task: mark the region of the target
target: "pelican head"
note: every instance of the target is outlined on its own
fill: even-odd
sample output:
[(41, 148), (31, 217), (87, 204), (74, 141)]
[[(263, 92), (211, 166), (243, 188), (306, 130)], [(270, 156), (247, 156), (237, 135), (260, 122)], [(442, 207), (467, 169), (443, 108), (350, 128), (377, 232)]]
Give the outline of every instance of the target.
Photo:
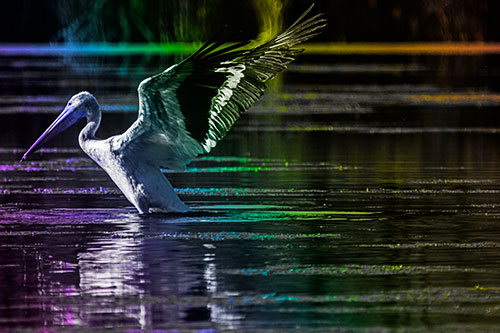
[(21, 160), (22, 161), (26, 160), (28, 156), (29, 156), (43, 146), (44, 144), (63, 132), (81, 119), (89, 116), (89, 111), (96, 109), (98, 105), (97, 101), (93, 95), (85, 91), (73, 96), (67, 103), (63, 111), (26, 152), (23, 156)]

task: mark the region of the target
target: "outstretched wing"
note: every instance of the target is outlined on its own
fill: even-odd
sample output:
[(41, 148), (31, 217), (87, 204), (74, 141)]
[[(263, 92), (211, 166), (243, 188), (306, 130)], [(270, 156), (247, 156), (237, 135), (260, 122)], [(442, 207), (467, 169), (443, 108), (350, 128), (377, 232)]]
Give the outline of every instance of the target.
[(293, 47), (317, 35), (326, 22), (319, 14), (308, 19), (304, 18), (313, 6), (311, 6), (296, 22), (280, 35), (264, 44), (250, 50), (241, 50), (248, 42), (237, 43), (229, 46), (224, 46), (224, 41), (217, 36), (205, 44), (195, 53), (180, 63), (141, 82), (138, 89), (139, 97), (139, 117), (127, 132), (117, 138), (116, 142), (122, 150), (132, 150), (141, 155), (150, 162), (160, 166), (175, 169), (183, 169), (192, 158), (201, 153), (210, 151), (240, 117), (256, 101), (261, 97), (266, 87), (266, 82), (284, 69), (303, 50)]

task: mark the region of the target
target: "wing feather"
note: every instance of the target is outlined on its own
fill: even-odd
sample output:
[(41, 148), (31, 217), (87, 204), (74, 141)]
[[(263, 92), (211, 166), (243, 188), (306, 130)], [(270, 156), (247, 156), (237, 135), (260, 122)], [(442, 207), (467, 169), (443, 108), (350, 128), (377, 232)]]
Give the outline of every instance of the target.
[(201, 153), (210, 151), (226, 134), (232, 126), (262, 95), (266, 87), (266, 82), (283, 70), (303, 49), (293, 47), (315, 36), (327, 24), (321, 13), (305, 20), (312, 6), (305, 12), (285, 31), (273, 39), (259, 46), (249, 50), (241, 49), (250, 42), (235, 43), (228, 46), (218, 34), (206, 43), (197, 51), (180, 63), (141, 82), (138, 88), (139, 102), (139, 115), (137, 121), (123, 134), (114, 140), (118, 151), (139, 154), (148, 161), (162, 167), (177, 169), (182, 169), (192, 158)]

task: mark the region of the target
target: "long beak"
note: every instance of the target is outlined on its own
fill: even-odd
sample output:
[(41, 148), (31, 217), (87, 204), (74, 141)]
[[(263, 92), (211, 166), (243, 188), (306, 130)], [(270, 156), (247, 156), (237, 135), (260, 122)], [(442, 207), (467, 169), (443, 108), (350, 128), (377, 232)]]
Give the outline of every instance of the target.
[(21, 162), (27, 159), (28, 155), (29, 156), (40, 148), (46, 143), (70, 127), (74, 124), (80, 119), (86, 116), (85, 112), (81, 111), (72, 107), (67, 106), (51, 125), (47, 128), (44, 132), (26, 152), (22, 157)]

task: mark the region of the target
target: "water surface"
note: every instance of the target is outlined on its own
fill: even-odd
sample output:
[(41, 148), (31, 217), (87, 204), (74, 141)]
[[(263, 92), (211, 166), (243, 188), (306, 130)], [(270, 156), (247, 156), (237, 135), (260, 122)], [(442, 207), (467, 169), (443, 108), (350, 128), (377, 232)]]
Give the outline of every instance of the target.
[(53, 120), (71, 95), (84, 89), (96, 94), (104, 110), (100, 137), (121, 133), (136, 119), (136, 87), (139, 81), (179, 59), (172, 56), (63, 56), (0, 56), (1, 95), (0, 110), (0, 322), (1, 328), (52, 329), (87, 328), (190, 330), (198, 331), (296, 329), (325, 331), (335, 329), (424, 330), (496, 330), (500, 319), (500, 172), (499, 64), (497, 55), (454, 56), (374, 55), (356, 56), (306, 55), (273, 83), (264, 98), (236, 124), (227, 137), (208, 155), (196, 157), (185, 172), (164, 171), (184, 201), (194, 210), (187, 214), (138, 215), (105, 174), (78, 149), (76, 137), (81, 124), (24, 163), (18, 162), (24, 151)]

